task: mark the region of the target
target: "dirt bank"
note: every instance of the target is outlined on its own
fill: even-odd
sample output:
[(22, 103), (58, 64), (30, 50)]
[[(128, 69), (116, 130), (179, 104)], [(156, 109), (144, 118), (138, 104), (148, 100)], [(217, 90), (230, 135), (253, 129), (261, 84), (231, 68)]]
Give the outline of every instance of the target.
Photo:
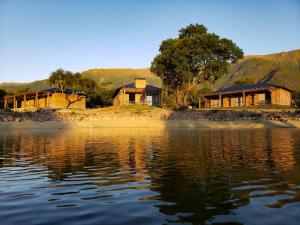
[(181, 120), (166, 121), (160, 120), (139, 120), (132, 122), (133, 121), (119, 120), (108, 121), (102, 120), (104, 121), (52, 121), (40, 122), (34, 121), (12, 122), (0, 123), (0, 132), (2, 131), (13, 129), (67, 129), (90, 128), (156, 128), (207, 128), (222, 129), (227, 128), (238, 129), (261, 128), (300, 128), (300, 121), (292, 121), (288, 122), (260, 120), (256, 121), (203, 121)]
[(85, 127), (89, 128), (112, 127), (189, 127), (212, 128), (261, 128), (265, 127), (269, 128), (278, 127), (299, 127), (300, 119), (300, 110), (201, 110), (179, 111), (143, 106), (130, 106), (126, 107), (112, 107), (101, 109), (75, 110), (44, 110), (36, 112), (22, 112), (0, 111), (0, 129), (25, 128), (72, 128)]

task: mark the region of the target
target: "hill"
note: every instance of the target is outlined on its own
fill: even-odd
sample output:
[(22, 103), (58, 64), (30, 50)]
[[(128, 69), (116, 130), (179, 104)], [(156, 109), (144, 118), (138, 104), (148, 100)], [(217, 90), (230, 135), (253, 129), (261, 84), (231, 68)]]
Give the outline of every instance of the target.
[[(115, 69), (103, 69), (92, 69), (81, 72), (82, 76), (85, 77), (90, 78), (96, 81), (100, 86), (104, 86), (109, 89), (114, 89), (123, 85), (133, 82), (135, 78), (145, 78), (150, 85), (161, 86), (161, 82), (160, 78), (151, 73), (149, 69), (133, 69), (129, 68)], [(26, 90), (37, 90), (49, 88), (47, 80), (41, 80), (27, 83), (0, 83), (0, 89), (3, 89), (7, 91)]]
[[(231, 66), (227, 74), (220, 78), (215, 84), (210, 86), (213, 90), (234, 85), (235, 81), (249, 78), (256, 83), (261, 82), (266, 82), (268, 83), (282, 85), (296, 91), (300, 91), (300, 49), (292, 51), (266, 55), (254, 55), (248, 56)], [(99, 84), (106, 84), (105, 87), (112, 89), (116, 88), (125, 84), (133, 82), (134, 78), (146, 78), (150, 85), (161, 86), (161, 80), (147, 69), (135, 69), (125, 68), (123, 69), (92, 69), (81, 72), (82, 76), (94, 79)], [(43, 89), (48, 87), (47, 80), (42, 80), (29, 83), (4, 83), (0, 84), (0, 88), (7, 90), (7, 91), (22, 90), (26, 89), (33, 90)]]
[(245, 80), (246, 78), (250, 79), (255, 83), (264, 82), (274, 84), (282, 85), (294, 90), (300, 91), (300, 50), (295, 50), (293, 51), (267, 55), (257, 55), (247, 56), (236, 64), (231, 66), (228, 73), (222, 77), (213, 85), (213, 89), (217, 89), (223, 87), (227, 87), (231, 86), (238, 80)]
[(136, 69), (126, 68), (124, 69), (92, 69), (85, 71), (81, 72), (82, 76), (85, 77), (93, 79), (98, 83), (101, 84), (106, 84), (107, 89), (108, 88), (116, 88), (124, 85), (133, 82), (135, 78), (145, 78), (150, 85), (159, 86), (161, 86), (161, 82), (160, 78), (151, 73), (149, 69)]

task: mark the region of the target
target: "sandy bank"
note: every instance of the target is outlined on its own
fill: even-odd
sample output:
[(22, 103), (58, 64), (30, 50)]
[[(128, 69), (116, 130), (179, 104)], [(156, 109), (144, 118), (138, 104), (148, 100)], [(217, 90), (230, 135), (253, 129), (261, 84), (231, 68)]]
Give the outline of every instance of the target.
[(39, 122), (33, 121), (11, 122), (0, 122), (0, 129), (2, 132), (6, 130), (15, 129), (67, 129), (90, 128), (201, 128), (226, 129), (230, 128), (235, 129), (264, 128), (300, 128), (300, 121), (290, 121), (286, 122), (278, 121), (261, 120), (251, 121), (203, 121), (181, 120), (168, 121), (156, 120), (138, 120), (134, 121), (118, 120), (108, 121), (102, 120), (104, 121), (51, 121)]

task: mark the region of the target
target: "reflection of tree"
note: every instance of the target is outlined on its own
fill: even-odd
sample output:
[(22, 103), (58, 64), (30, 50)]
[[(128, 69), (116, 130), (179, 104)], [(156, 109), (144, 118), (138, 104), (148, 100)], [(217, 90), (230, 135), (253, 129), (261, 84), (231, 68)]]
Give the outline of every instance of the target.
[[(231, 201), (231, 193), (229, 189), (229, 183), (226, 175), (226, 171), (221, 168), (218, 164), (218, 160), (213, 160), (210, 154), (218, 154), (212, 151), (219, 151), (219, 149), (213, 149), (208, 147), (212, 145), (208, 136), (213, 134), (206, 132), (207, 136), (195, 131), (192, 136), (190, 132), (185, 136), (181, 131), (176, 132), (169, 132), (168, 140), (170, 140), (165, 148), (165, 153), (154, 152), (155, 155), (159, 155), (158, 159), (153, 159), (150, 173), (154, 186), (153, 190), (159, 192), (161, 201), (175, 204), (160, 204), (159, 207), (161, 212), (167, 215), (177, 216), (173, 222), (186, 222), (199, 223), (203, 222), (216, 214), (223, 214), (229, 213), (231, 209), (235, 207), (235, 202)], [(205, 146), (208, 148), (202, 148)]]
[[(63, 181), (77, 173), (86, 177), (84, 181), (94, 185), (106, 187), (114, 184), (126, 185), (130, 182), (140, 184), (151, 181), (151, 186), (147, 183), (144, 188), (149, 188), (159, 195), (145, 198), (150, 199), (161, 200), (156, 205), (162, 214), (172, 221), (201, 224), (217, 215), (229, 214), (239, 206), (249, 204), (249, 190), (232, 191), (233, 188), (240, 187), (242, 182), (257, 182), (261, 179), (270, 177), (275, 180), (285, 180), (291, 184), (300, 184), (300, 179), (298, 173), (300, 169), (299, 155), (295, 150), (299, 150), (300, 142), (297, 131), (291, 130), (206, 130), (120, 129), (86, 129), (88, 130), (33, 131), (5, 132), (0, 135), (0, 167), (14, 165), (20, 161), (29, 162), (23, 166), (32, 164), (46, 166), (49, 171), (49, 179)], [(286, 187), (274, 187), (283, 191)]]
[[(174, 222), (189, 222), (197, 224), (202, 223), (216, 215), (224, 215), (232, 213), (233, 209), (249, 203), (249, 190), (243, 191), (233, 191), (232, 189), (237, 186), (241, 186), (243, 182), (259, 182), (260, 178), (264, 178), (273, 176), (274, 179), (284, 179), (279, 176), (286, 176), (283, 171), (292, 170), (295, 163), (294, 155), (295, 145), (285, 140), (280, 140), (285, 138), (296, 140), (294, 132), (288, 132), (288, 136), (284, 135), (286, 131), (279, 132), (278, 130), (253, 130), (249, 131), (237, 130), (233, 131), (215, 130), (200, 131), (194, 130), (191, 136), (191, 132), (171, 131), (168, 134), (168, 143), (165, 147), (165, 153), (157, 151), (152, 154), (160, 156), (153, 159), (149, 171), (153, 185), (153, 190), (160, 193), (159, 199), (164, 202), (174, 203), (172, 204), (161, 204), (157, 206), (161, 212), (167, 215), (175, 216)], [(279, 174), (270, 174), (274, 170), (282, 171)], [(289, 177), (289, 179), (295, 180), (295, 177)], [(290, 161), (285, 164), (285, 160)]]

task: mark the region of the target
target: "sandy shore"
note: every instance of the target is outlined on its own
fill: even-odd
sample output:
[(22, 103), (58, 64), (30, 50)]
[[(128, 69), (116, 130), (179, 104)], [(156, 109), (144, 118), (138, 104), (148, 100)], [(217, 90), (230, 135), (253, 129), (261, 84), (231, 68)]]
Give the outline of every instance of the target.
[(62, 129), (95, 128), (198, 128), (229, 129), (238, 129), (261, 128), (300, 128), (300, 121), (290, 121), (286, 122), (278, 121), (261, 120), (253, 121), (205, 121), (179, 120), (170, 121), (154, 120), (138, 120), (134, 121), (118, 120), (108, 121), (102, 120), (104, 121), (51, 121), (39, 122), (33, 121), (11, 122), (0, 122), (0, 129), (2, 132), (6, 130), (15, 129)]

